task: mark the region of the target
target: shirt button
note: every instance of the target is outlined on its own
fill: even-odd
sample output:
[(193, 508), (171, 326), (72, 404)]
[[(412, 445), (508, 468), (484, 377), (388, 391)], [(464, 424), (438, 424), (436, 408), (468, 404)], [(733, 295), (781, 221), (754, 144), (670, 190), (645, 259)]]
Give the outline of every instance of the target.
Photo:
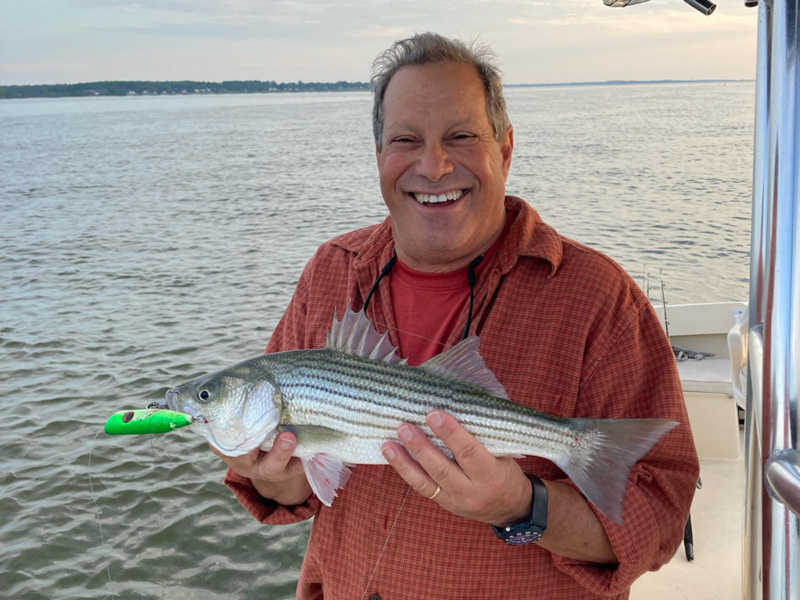
[(373, 593), (369, 595), (369, 600), (382, 600), (381, 595), (377, 593)]

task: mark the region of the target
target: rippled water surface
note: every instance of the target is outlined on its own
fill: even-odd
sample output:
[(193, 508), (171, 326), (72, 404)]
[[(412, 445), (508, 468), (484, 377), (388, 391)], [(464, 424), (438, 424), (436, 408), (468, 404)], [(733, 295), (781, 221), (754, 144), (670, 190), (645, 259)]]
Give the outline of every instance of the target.
[[(300, 271), (316, 246), (330, 236), (383, 218), (371, 135), (369, 94), (332, 94), (61, 99), (0, 101), (0, 405), (0, 596), (11, 598), (283, 599), (293, 597), (309, 524), (268, 529), (251, 519), (222, 484), (223, 464), (190, 431), (150, 437), (108, 437), (100, 431), (110, 413), (161, 399), (170, 385), (261, 352), (288, 301)], [(750, 83), (509, 89), (507, 93), (516, 144), (508, 191), (524, 197), (563, 233), (607, 252), (641, 281), (646, 272), (657, 290), (663, 276), (668, 303), (747, 299), (754, 85)]]

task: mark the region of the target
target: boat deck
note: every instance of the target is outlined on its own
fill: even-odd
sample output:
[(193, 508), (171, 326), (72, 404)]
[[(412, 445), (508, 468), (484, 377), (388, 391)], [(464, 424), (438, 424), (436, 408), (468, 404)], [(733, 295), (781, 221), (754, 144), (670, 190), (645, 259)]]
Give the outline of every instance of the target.
[[(742, 535), (745, 473), (743, 455), (736, 459), (701, 459), (701, 472), (702, 488), (697, 490), (691, 512), (694, 542), (694, 562), (687, 561), (682, 544), (672, 560), (659, 571), (643, 575), (634, 585), (630, 596), (632, 600), (695, 600), (701, 598), (716, 598), (730, 600), (741, 598)], [(744, 448), (743, 436), (739, 448)]]

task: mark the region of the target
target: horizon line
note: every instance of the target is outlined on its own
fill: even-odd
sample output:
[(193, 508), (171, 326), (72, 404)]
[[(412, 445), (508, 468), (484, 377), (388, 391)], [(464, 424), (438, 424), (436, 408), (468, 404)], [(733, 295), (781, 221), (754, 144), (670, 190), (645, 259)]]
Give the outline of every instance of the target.
[[(0, 84), (0, 88), (17, 87), (66, 86), (75, 86), (108, 83), (164, 84), (187, 83), (204, 83), (213, 84), (255, 82), (260, 83), (275, 83), (279, 85), (292, 85), (296, 84), (315, 85), (334, 85), (338, 84), (361, 85), (368, 85), (368, 82), (343, 80), (331, 81), (306, 81), (302, 80), (283, 82), (277, 82), (273, 80), (241, 79), (222, 80), (218, 81), (186, 79), (103, 79), (69, 83)], [(547, 82), (504, 83), (502, 87), (550, 86), (573, 85), (597, 85), (610, 84), (619, 85), (623, 84), (660, 83), (754, 82), (756, 78), (694, 78), (690, 79), (623, 79)]]

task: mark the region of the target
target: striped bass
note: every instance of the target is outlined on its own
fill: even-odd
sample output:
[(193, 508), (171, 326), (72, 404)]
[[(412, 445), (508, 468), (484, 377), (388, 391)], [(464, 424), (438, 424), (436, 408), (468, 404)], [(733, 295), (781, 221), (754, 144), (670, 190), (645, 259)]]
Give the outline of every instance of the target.
[(287, 351), (261, 355), (217, 372), (201, 376), (166, 392), (168, 408), (194, 416), (194, 428), (222, 453), (234, 457), (258, 448), (268, 451), (279, 432), (292, 431), (298, 440), (294, 455), (300, 458), (313, 492), (328, 507), (350, 476), (349, 467), (359, 464), (386, 464), (380, 448), (388, 439), (397, 441), (396, 430), (402, 422), (418, 425), (445, 454), (452, 455), (425, 423), (425, 415), (435, 408), (450, 413), (495, 456), (537, 456), (550, 460), (563, 470), (600, 511), (617, 523), (622, 523), (622, 504), (629, 471), (676, 422), (658, 419), (592, 419), (555, 417), (513, 402), (479, 354), (479, 339), (472, 335), (418, 367), (409, 366), (398, 356), (386, 333), (379, 335), (364, 314), (348, 309), (340, 322), (335, 316), (324, 349)]

